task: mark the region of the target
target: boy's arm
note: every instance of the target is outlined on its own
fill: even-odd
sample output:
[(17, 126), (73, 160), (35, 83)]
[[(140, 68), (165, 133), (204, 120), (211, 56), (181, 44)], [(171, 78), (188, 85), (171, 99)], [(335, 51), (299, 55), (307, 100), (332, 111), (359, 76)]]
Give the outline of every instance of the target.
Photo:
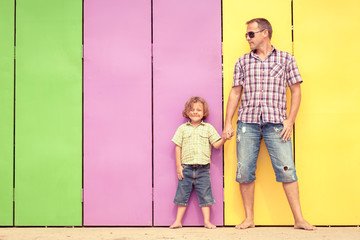
[(222, 145), (223, 146), (226, 141), (226, 139), (222, 138), (221, 138), (214, 143), (212, 145), (215, 149), (219, 149)]
[(179, 180), (182, 180), (183, 178), (183, 168), (181, 162), (181, 150), (182, 148), (180, 146), (176, 145), (175, 150), (176, 163), (177, 171), (177, 175)]

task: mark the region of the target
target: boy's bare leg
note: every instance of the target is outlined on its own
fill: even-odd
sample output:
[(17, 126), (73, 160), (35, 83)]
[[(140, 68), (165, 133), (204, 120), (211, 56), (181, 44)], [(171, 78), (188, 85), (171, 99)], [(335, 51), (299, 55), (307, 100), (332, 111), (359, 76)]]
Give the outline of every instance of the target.
[(210, 229), (214, 229), (217, 227), (211, 223), (210, 220), (210, 207), (208, 206), (204, 207), (201, 207), (202, 213), (203, 213), (204, 221), (204, 227)]
[(250, 182), (252, 183), (241, 183), (240, 185), (240, 189), (243, 201), (244, 208), (246, 217), (244, 221), (240, 224), (236, 225), (235, 229), (244, 229), (251, 228), (255, 227), (254, 222), (254, 194), (255, 182)]
[(294, 227), (296, 229), (312, 230), (316, 230), (316, 227), (308, 223), (303, 217), (300, 204), (299, 195), (299, 190), (298, 183), (297, 181), (295, 182), (287, 183), (283, 183), (283, 187), (285, 192), (291, 209), (294, 217), (295, 222)]
[(187, 206), (182, 206), (178, 205), (177, 214), (175, 222), (169, 227), (171, 229), (182, 228), (182, 220), (186, 210)]

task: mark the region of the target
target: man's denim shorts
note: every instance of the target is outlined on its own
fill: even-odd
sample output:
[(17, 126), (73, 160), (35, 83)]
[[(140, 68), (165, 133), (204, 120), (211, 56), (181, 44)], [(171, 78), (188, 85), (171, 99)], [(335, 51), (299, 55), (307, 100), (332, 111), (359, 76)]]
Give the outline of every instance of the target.
[(178, 181), (178, 185), (176, 193), (174, 200), (174, 203), (181, 206), (187, 206), (192, 191), (194, 187), (199, 200), (200, 207), (210, 206), (215, 203), (212, 192), (211, 188), (210, 175), (210, 164), (205, 165), (182, 165), (184, 169), (183, 170), (183, 174), (184, 178)]
[(280, 136), (280, 134), (283, 129), (283, 125), (279, 124), (265, 123), (261, 121), (261, 124), (246, 123), (238, 122), (237, 129), (237, 172), (236, 181), (240, 183), (248, 183), (252, 182), (256, 179), (255, 174), (257, 164), (257, 160), (260, 147), (261, 138), (263, 138), (270, 156), (273, 168), (275, 172), (277, 182), (293, 182), (297, 181), (297, 177), (293, 157), (291, 140), (284, 142)]

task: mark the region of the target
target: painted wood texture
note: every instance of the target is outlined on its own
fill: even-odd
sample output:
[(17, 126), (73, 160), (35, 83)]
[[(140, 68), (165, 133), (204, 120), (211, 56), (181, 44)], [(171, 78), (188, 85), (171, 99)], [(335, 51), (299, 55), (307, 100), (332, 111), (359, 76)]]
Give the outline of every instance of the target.
[(360, 23), (360, 2), (351, 0), (323, 2), (303, 1), (294, 1), (294, 43), (295, 55), (304, 80), (302, 91), (302, 104), (296, 123), (296, 162), (299, 174), (300, 194), (304, 213), (313, 224), (324, 225), (360, 225), (360, 189), (358, 185), (360, 168), (360, 143), (358, 137), (360, 133), (360, 109), (358, 105), (360, 101), (359, 89), (360, 85), (358, 77), (359, 53), (358, 42)]
[[(221, 93), (222, 89), (221, 66), (221, 2), (216, 0), (186, 1), (164, 0), (154, 0), (153, 11), (154, 77), (153, 91), (154, 98), (154, 226), (169, 226), (175, 219), (177, 207), (173, 202), (177, 186), (177, 180), (175, 160), (175, 144), (171, 140), (177, 128), (187, 120), (182, 117), (182, 112), (185, 103), (190, 97), (195, 95), (203, 97), (208, 102), (210, 109), (210, 115), (206, 121), (210, 123), (221, 133), (222, 118)], [(211, 221), (217, 225), (223, 225), (223, 183), (222, 179), (223, 173), (222, 150), (212, 150), (211, 173), (212, 188), (216, 204), (211, 207)], [(187, 211), (183, 220), (183, 225), (203, 225), (203, 219), (195, 192), (193, 192)]]
[(0, 117), (0, 187), (0, 226), (8, 226), (13, 224), (13, 131), (14, 88), (14, 8), (14, 0), (5, 0), (0, 2), (0, 30), (1, 34), (0, 41)]
[(139, 225), (148, 226), (152, 225), (152, 142), (151, 89), (151, 1), (145, 0), (131, 0), (125, 1), (109, 0), (103, 1), (87, 0), (84, 7), (84, 145), (84, 222), (85, 226), (96, 225)]
[[(222, 20), (220, 0), (181, 1), (169, 0), (85, 0), (15, 0), (0, 0), (0, 226), (24, 226), (110, 226), (168, 226), (175, 220), (176, 206), (172, 203), (177, 185), (174, 146), (171, 140), (178, 126), (186, 121), (181, 114), (186, 100), (194, 95), (202, 96), (208, 101), (210, 108), (209, 122), (221, 133), (222, 121), (222, 87), (225, 108), (231, 87), (235, 62), (241, 55), (250, 51), (244, 36), (246, 29), (245, 22), (255, 17), (265, 17), (272, 23), (274, 32), (272, 42), (277, 49), (292, 52), (291, 31), (291, 0), (222, 1)], [(357, 38), (360, 21), (359, 3), (352, 0), (326, 2), (294, 1), (294, 42), (295, 56), (304, 82), (302, 86), (302, 102), (296, 123), (295, 155), (303, 214), (314, 225), (360, 225), (360, 189), (357, 185), (360, 168), (358, 148), (360, 128), (357, 123), (360, 119), (357, 72), (359, 51)], [(224, 146), (224, 170), (221, 150), (212, 150), (211, 176), (216, 204), (211, 207), (211, 221), (218, 226), (239, 224), (245, 217), (238, 183), (235, 182), (236, 165), (235, 138)], [(255, 225), (293, 225), (291, 212), (281, 185), (275, 182), (275, 177), (265, 145), (262, 143), (258, 164), (255, 197)], [(202, 215), (194, 192), (183, 222), (185, 226), (203, 225)], [(223, 34), (223, 52), (224, 82), (221, 81), (221, 30)], [(82, 37), (84, 37), (84, 73), (82, 69)], [(81, 194), (82, 180), (84, 184), (84, 201), (82, 210)], [(83, 106), (82, 110), (82, 73), (84, 77)], [(13, 209), (13, 187), (15, 187), (15, 209)], [(16, 48), (14, 52), (14, 38), (16, 34)], [(232, 123), (236, 127), (236, 116)]]
[(15, 198), (15, 225), (20, 226), (52, 226), (81, 225), (82, 210), (81, 206), (82, 164), (82, 63), (81, 59), (82, 21), (82, 0), (66, 0), (62, 1), (50, 0), (17, 0), (16, 17), (16, 123)]
[[(254, 18), (263, 17), (269, 20), (273, 28), (272, 44), (278, 49), (292, 53), (291, 26), (291, 1), (278, 0), (272, 1), (258, 0), (249, 2), (245, 1), (230, 0), (228, 1), (223, 1), (223, 39), (224, 93), (224, 110), (226, 107), (233, 80), (233, 75), (235, 63), (240, 56), (251, 51), (245, 38), (246, 28), (246, 22)], [(256, 176), (257, 178), (255, 188), (255, 225), (289, 225), (293, 223), (291, 212), (289, 207), (281, 184), (275, 181), (275, 176), (267, 150), (263, 140), (262, 139), (258, 162)], [(237, 161), (236, 156), (236, 142), (234, 136), (232, 140), (227, 142), (224, 149), (224, 184), (225, 188), (224, 192), (225, 204), (224, 217), (226, 225), (235, 225), (241, 223), (245, 217), (239, 184), (235, 182)], [(237, 113), (234, 115), (233, 122), (234, 129), (236, 130)], [(256, 11), (249, 11), (249, 9), (256, 9)]]

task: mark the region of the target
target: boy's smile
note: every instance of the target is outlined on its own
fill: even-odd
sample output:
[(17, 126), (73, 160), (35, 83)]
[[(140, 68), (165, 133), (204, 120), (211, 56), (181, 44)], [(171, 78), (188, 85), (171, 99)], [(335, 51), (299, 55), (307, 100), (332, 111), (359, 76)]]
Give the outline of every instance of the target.
[(196, 126), (200, 124), (204, 116), (203, 104), (200, 102), (196, 102), (192, 104), (192, 107), (188, 114), (189, 118), (190, 118), (190, 122), (191, 124)]

